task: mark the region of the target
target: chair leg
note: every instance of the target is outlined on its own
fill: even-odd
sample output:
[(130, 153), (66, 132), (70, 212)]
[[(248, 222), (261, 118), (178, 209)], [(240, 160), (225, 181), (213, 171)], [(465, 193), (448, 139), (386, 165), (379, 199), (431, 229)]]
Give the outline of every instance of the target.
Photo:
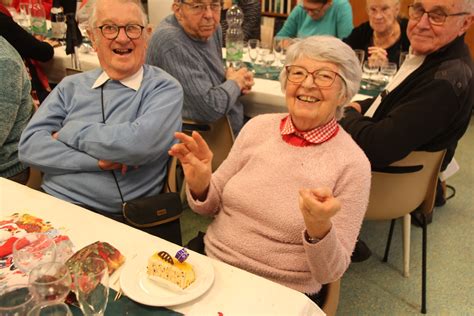
[(425, 214), (423, 212), (422, 217), (422, 230), (423, 228), (422, 237), (422, 295), (421, 312), (425, 315), (427, 311), (426, 304), (426, 294), (427, 288), (426, 284), (427, 280), (426, 274), (427, 274), (427, 240), (427, 222)]
[(410, 254), (410, 249), (411, 221), (411, 216), (410, 214), (406, 214), (403, 218), (403, 258), (404, 264), (403, 273), (404, 277), (409, 277)]
[(395, 224), (395, 219), (392, 219), (391, 222), (389, 233), (389, 235), (387, 241), (385, 252), (383, 260), (383, 262), (387, 262), (388, 261), (388, 257), (391, 243), (393, 232)]

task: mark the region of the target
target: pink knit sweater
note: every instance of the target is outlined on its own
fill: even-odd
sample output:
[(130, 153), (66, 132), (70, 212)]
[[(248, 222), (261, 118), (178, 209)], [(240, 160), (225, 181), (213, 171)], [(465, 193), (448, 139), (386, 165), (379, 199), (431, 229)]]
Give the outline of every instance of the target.
[[(319, 291), (322, 285), (339, 279), (347, 269), (368, 203), (371, 173), (369, 161), (363, 152), (342, 128), (334, 138), (320, 145), (305, 147), (295, 147), (283, 141), (279, 131), (280, 121), (285, 114), (269, 114), (258, 116), (247, 123), (241, 131), (228, 157), (213, 175), (207, 199), (201, 202), (192, 199), (188, 191), (188, 203), (195, 212), (216, 216), (207, 231), (205, 238), (205, 248), (207, 255), (302, 292), (311, 294)], [(342, 208), (332, 219), (332, 227), (329, 233), (316, 244), (308, 244), (304, 238), (305, 225), (298, 203), (298, 189), (315, 187), (328, 186), (341, 203)]]

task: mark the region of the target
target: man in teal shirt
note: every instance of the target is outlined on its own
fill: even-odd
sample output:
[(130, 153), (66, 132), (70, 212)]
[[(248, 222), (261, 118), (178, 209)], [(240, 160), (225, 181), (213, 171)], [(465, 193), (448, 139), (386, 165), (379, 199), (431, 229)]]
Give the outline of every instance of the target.
[(335, 36), (341, 39), (346, 37), (351, 33), (353, 26), (352, 8), (348, 0), (303, 0), (302, 3), (298, 4), (292, 11), (281, 29), (276, 36), (279, 37), (305, 37), (313, 35), (330, 35)]

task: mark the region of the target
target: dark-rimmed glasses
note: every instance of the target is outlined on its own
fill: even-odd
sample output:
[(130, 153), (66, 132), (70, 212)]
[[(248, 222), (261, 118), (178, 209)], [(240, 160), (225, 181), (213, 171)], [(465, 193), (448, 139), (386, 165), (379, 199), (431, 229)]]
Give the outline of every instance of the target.
[(313, 81), (317, 86), (322, 87), (331, 87), (335, 80), (337, 76), (341, 76), (337, 72), (327, 69), (320, 69), (310, 72), (303, 67), (294, 65), (290, 65), (285, 67), (287, 74), (287, 80), (291, 82), (300, 84), (305, 81), (308, 75), (312, 75)]
[(443, 25), (448, 17), (453, 16), (458, 16), (469, 15), (469, 12), (463, 12), (448, 14), (439, 9), (432, 11), (426, 11), (421, 4), (414, 4), (408, 6), (408, 14), (409, 18), (419, 22), (425, 13), (428, 15), (428, 19), (431, 25), (439, 25), (437, 26)]
[(199, 3), (181, 1), (181, 3), (186, 5), (189, 7), (189, 11), (193, 14), (198, 15), (202, 14), (209, 8), (210, 8), (212, 12), (220, 12), (222, 7), (221, 2), (213, 2), (209, 4)]
[(145, 27), (138, 24), (129, 24), (122, 26), (120, 26), (112, 24), (105, 24), (97, 27), (101, 32), (103, 36), (107, 39), (113, 40), (117, 38), (121, 29), (123, 28), (125, 32), (125, 33), (129, 39), (138, 39), (141, 35), (144, 28)]

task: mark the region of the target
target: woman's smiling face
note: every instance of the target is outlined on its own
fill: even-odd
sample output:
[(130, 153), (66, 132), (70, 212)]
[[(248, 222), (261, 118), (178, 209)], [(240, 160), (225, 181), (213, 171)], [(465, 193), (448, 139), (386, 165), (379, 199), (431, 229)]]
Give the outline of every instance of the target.
[[(320, 87), (315, 84), (313, 75), (309, 74), (304, 81), (300, 83), (294, 83), (287, 80), (286, 91), (286, 102), (293, 123), (298, 130), (303, 131), (310, 130), (323, 125), (327, 123), (335, 117), (337, 107), (343, 104), (344, 100), (343, 85), (344, 85), (341, 77), (337, 75), (331, 86), (327, 87)], [(324, 69), (337, 73), (339, 73), (339, 69), (334, 63), (318, 61), (303, 56), (294, 61), (290, 66), (299, 66), (304, 68), (310, 73)]]

